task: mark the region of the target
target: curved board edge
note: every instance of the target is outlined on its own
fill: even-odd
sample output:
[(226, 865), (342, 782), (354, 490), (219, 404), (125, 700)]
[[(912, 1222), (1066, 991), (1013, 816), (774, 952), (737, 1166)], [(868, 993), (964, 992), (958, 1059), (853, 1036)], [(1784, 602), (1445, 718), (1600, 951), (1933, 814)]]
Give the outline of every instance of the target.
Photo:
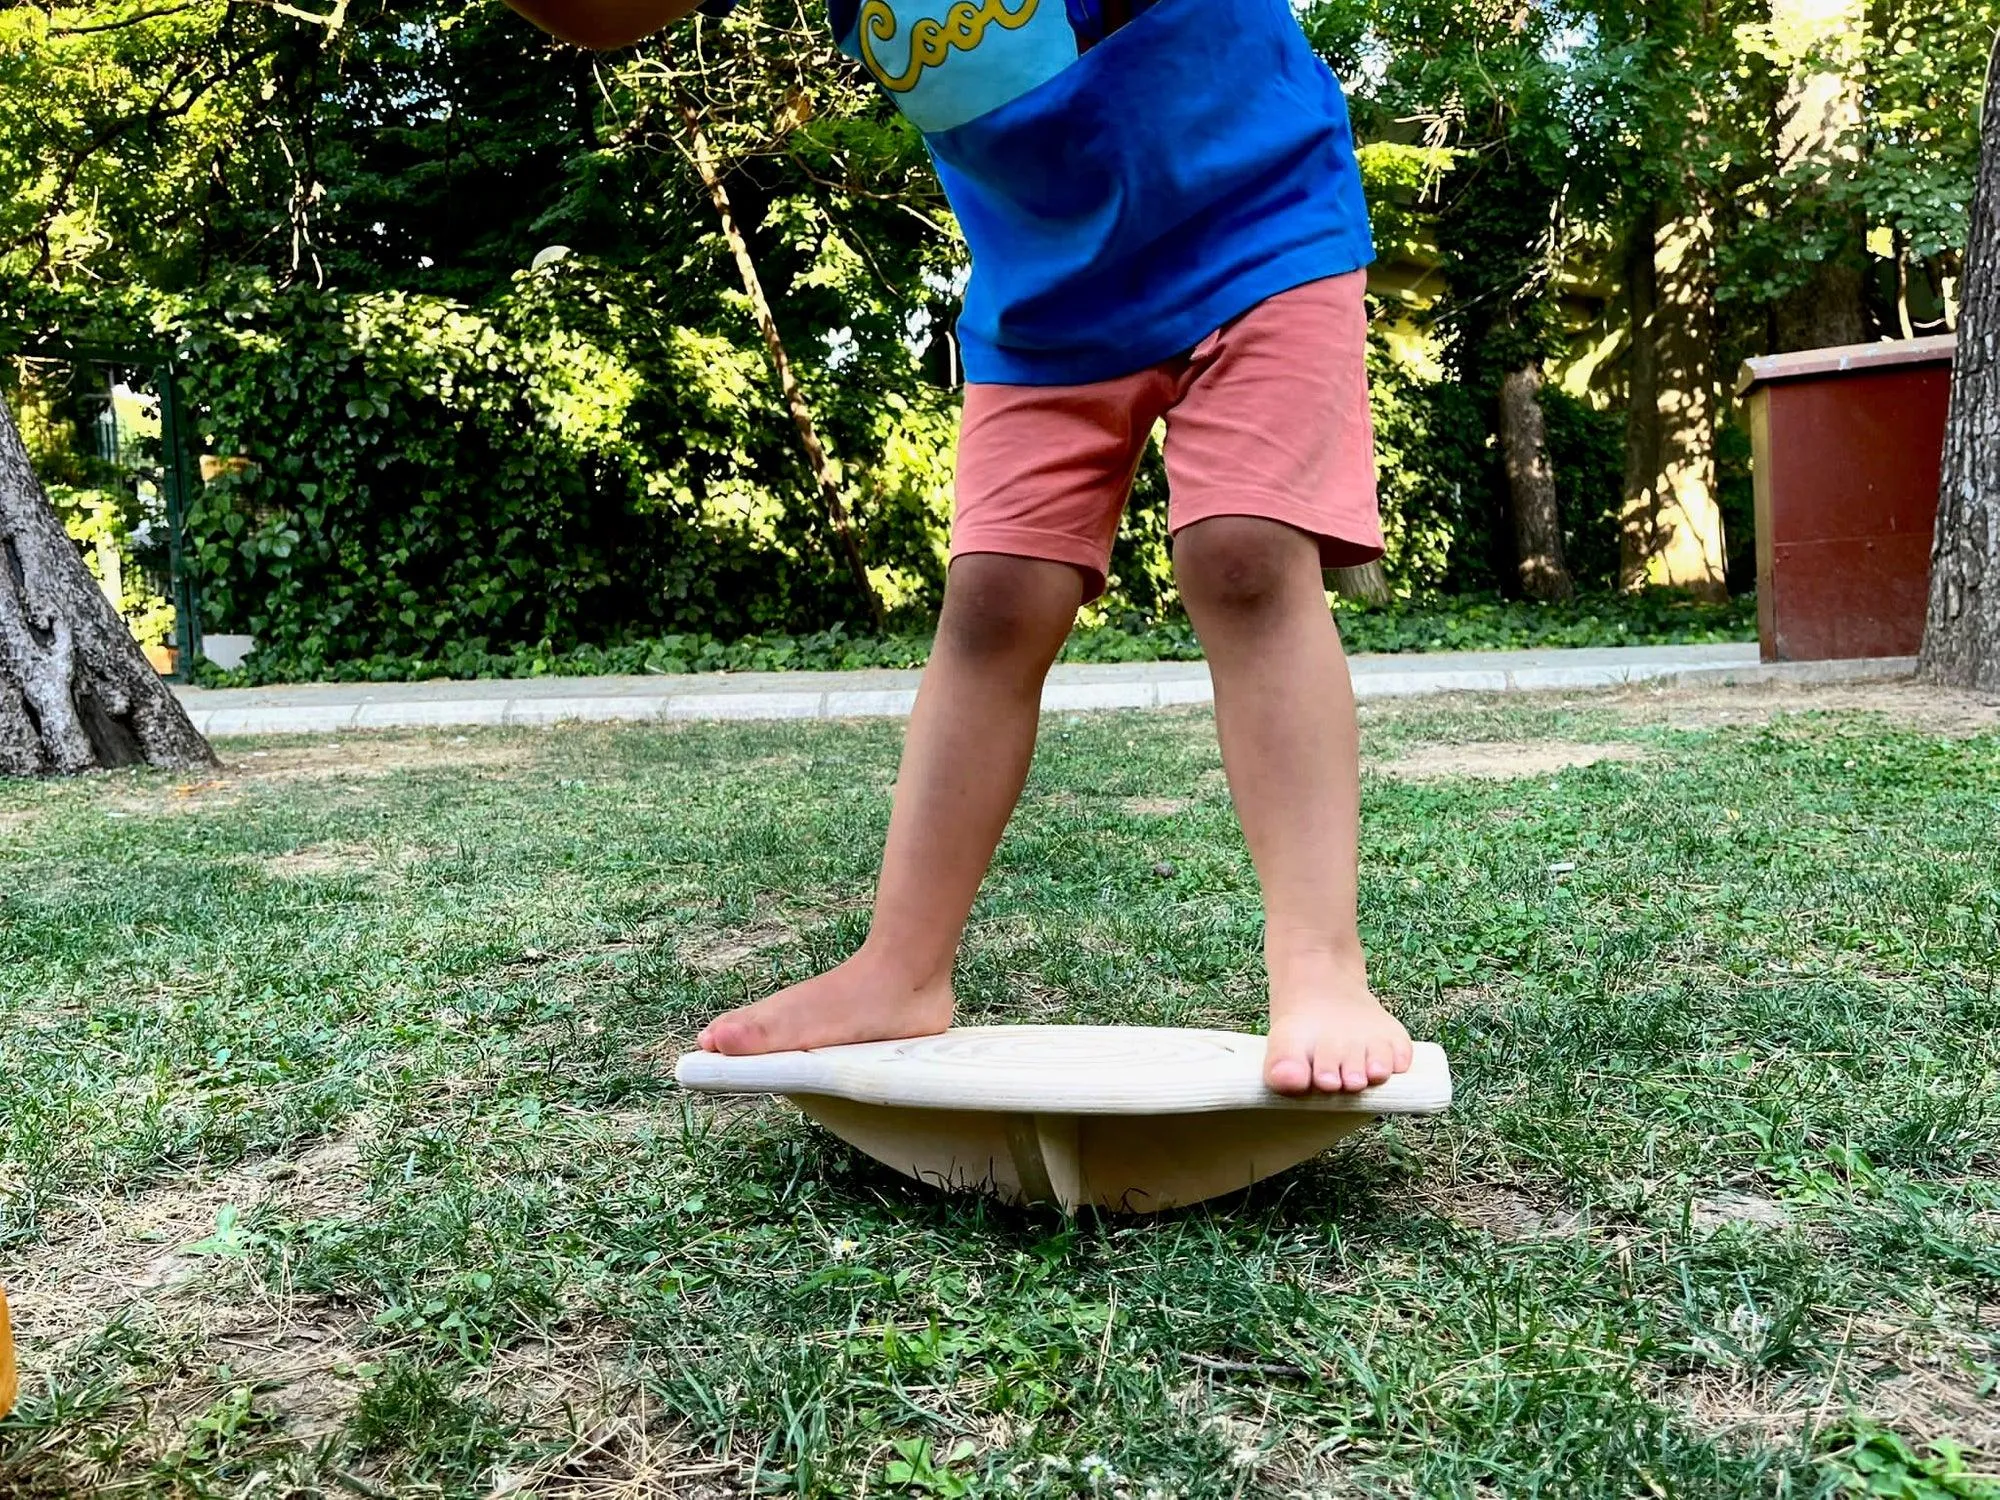
[(1448, 1060), (1436, 1042), (1415, 1042), (1411, 1069), (1374, 1087), (1350, 1094), (1282, 1095), (1261, 1086), (1261, 1070), (1247, 1078), (1223, 1074), (1210, 1084), (1167, 1092), (1143, 1079), (1120, 1081), (1092, 1100), (1052, 1097), (1042, 1081), (981, 1080), (967, 1070), (951, 1075), (897, 1079), (882, 1063), (895, 1044), (871, 1043), (806, 1051), (734, 1056), (698, 1051), (679, 1057), (674, 1074), (679, 1085), (697, 1091), (748, 1094), (814, 1094), (880, 1107), (1004, 1113), (1157, 1116), (1247, 1110), (1368, 1115), (1439, 1113), (1452, 1105), (1454, 1086)]
[(731, 1056), (699, 1050), (681, 1055), (676, 1062), (675, 1079), (681, 1086), (695, 1091), (751, 1094), (829, 1093), (828, 1085), (834, 1082), (822, 1052), (794, 1051), (742, 1056)]

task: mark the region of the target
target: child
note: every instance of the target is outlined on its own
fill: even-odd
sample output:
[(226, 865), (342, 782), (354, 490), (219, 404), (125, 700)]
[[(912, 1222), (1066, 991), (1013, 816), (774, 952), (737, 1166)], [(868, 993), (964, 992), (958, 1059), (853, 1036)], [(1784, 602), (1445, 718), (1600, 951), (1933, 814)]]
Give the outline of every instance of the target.
[[(1370, 994), (1357, 927), (1358, 734), (1348, 671), (1324, 593), (1321, 571), (1381, 555), (1365, 372), (1364, 267), (1373, 253), (1342, 92), (1280, 0), (830, 0), (834, 32), (924, 133), (973, 257), (959, 332), (966, 377), (949, 575), (938, 635), (907, 733), (870, 934), (858, 952), (832, 971), (714, 1020), (699, 1035), (703, 1049), (740, 1054), (930, 1034), (952, 1020), (951, 967), (974, 896), (1024, 784), (1036, 735), (1040, 687), (1082, 604), (1100, 593), (1133, 473), (1156, 421), (1164, 417), (1175, 578), (1211, 669), (1223, 764), (1264, 895), (1270, 1022), (1265, 1081), (1280, 1092), (1360, 1090), (1410, 1066), (1410, 1038)], [(688, 14), (696, 0), (508, 0), (538, 25), (588, 47), (624, 46)]]

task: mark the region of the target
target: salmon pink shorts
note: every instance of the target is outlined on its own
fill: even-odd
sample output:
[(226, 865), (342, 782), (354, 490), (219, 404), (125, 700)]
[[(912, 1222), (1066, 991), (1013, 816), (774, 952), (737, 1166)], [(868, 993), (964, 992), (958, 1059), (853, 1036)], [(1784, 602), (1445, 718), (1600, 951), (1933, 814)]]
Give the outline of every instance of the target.
[(1216, 516), (1250, 516), (1278, 521), (1316, 537), (1324, 567), (1355, 566), (1382, 556), (1366, 366), (1365, 271), (1309, 283), (1270, 298), (1211, 334), (1186, 353), (1113, 380), (1066, 386), (967, 385), (959, 441), (951, 555), (997, 553), (1073, 564), (1086, 575), (1086, 600), (1104, 592), (1115, 538), (1136, 470), (1156, 423), (1164, 419), (1170, 534)]

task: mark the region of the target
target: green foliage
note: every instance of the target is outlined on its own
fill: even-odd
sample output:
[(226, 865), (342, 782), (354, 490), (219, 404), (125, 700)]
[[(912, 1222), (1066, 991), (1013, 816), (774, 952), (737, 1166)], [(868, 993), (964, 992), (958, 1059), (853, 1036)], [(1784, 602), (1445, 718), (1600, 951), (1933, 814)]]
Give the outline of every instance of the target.
[(89, 4), (7, 7), (0, 11), (0, 96), (11, 102), (0, 117), (0, 251), (0, 282), (37, 283), (93, 275), (117, 283), (178, 284), (195, 269), (201, 240), (214, 229), (213, 206), (244, 184), (245, 164), (258, 161), (267, 145), (259, 129), (271, 113), (261, 91), (292, 26), (258, 7), (203, 0), (163, 7), (145, 0), (104, 0)]
[[(648, 320), (647, 287), (560, 266), (528, 275), (483, 313), (438, 299), (395, 294), (351, 297), (251, 285), (181, 311), (182, 348), (205, 449), (249, 461), (206, 487), (190, 517), (208, 627), (245, 629), (301, 664), (552, 639), (563, 644), (696, 624), (725, 633), (825, 624), (840, 597), (812, 522), (781, 502), (795, 485), (759, 355), (693, 329), (653, 324), (620, 346), (596, 338), (593, 323)], [(944, 427), (941, 399), (884, 403), (874, 428), (884, 457), (862, 515), (904, 516), (935, 498), (937, 444)], [(877, 544), (891, 582), (917, 598), (937, 565), (927, 546), (897, 546), (898, 530), (886, 523)]]
[[(831, 44), (813, 9), (760, 0), (654, 44), (599, 58), (553, 42), (500, 6), (459, 0), (353, 0), (338, 32), (266, 5), (95, 0), (0, 11), (0, 245), (0, 320), (8, 331), (134, 338), (159, 329), (187, 355), (212, 453), (255, 463), (209, 490), (195, 517), (209, 628), (251, 629), (293, 664), (550, 651), (674, 635), (812, 634), (858, 617), (711, 202), (689, 165), (683, 105), (696, 108), (894, 625), (922, 629), (941, 592), (954, 404), (932, 381), (966, 262), (919, 137)], [(1800, 45), (1775, 33), (1762, 0), (1548, 0), (1514, 8), (1416, 0), (1318, 0), (1303, 13), (1310, 37), (1349, 83), (1377, 240), (1450, 354), (1451, 382), (1371, 356), (1391, 583), (1405, 597), (1505, 588), (1513, 567), (1489, 393), (1496, 370), (1617, 340), (1620, 241), (1636, 213), (1700, 205), (1715, 216), (1722, 375), (1768, 335), (1767, 305), (1869, 227), (1883, 326), (1938, 327), (1963, 246), (1980, 68), (2000, 0), (1928, 0), (1871, 9), (1864, 32)], [(1601, 363), (1589, 404), (1548, 389), (1544, 404), (1570, 562), (1586, 590), (1613, 578), (1621, 470), (1617, 359)], [(1157, 453), (1143, 464), (1098, 624), (1175, 614)], [(1828, 66), (1859, 82), (1865, 112), (1851, 150), (1786, 166), (1772, 125), (1788, 69)], [(1724, 431), (1717, 452), (1736, 587), (1754, 562), (1741, 434)], [(49, 471), (89, 551), (139, 524), (90, 493), (112, 488)], [(164, 619), (151, 596), (125, 600), (148, 633)]]
[[(1369, 370), (1387, 570), (1393, 587), (1402, 598), (1496, 590), (1511, 571), (1512, 543), (1506, 520), (1505, 479), (1490, 424), (1490, 410), (1469, 385), (1455, 379), (1428, 379), (1379, 340), (1371, 341)], [(1623, 481), (1623, 415), (1600, 410), (1552, 384), (1543, 389), (1542, 403), (1570, 571), (1581, 589), (1595, 592), (1616, 587), (1619, 568), (1619, 518)]]
[(1959, 1446), (1943, 1440), (1920, 1452), (1897, 1432), (1870, 1422), (1856, 1421), (1825, 1435), (1823, 1464), (1840, 1478), (1842, 1493), (1888, 1500), (2000, 1500), (2000, 1483), (1969, 1468)]
[(1455, 380), (1427, 380), (1377, 337), (1369, 347), (1370, 394), (1376, 445), (1378, 498), (1384, 530), (1385, 568), (1395, 588), (1405, 596), (1444, 590), (1490, 589), (1496, 585), (1494, 517), (1496, 488), (1503, 482), (1483, 411), (1473, 394)]
[[(310, 680), (371, 681), (674, 674), (731, 671), (818, 671), (915, 668), (927, 662), (933, 642), (929, 633), (914, 631), (883, 636), (858, 635), (839, 625), (804, 635), (754, 634), (725, 640), (706, 633), (673, 633), (612, 644), (560, 648), (550, 642), (512, 652), (457, 645), (434, 654), (378, 654), (329, 662), (261, 646), (241, 667), (228, 671), (203, 662), (198, 677), (204, 687), (241, 687)], [(1480, 596), (1404, 600), (1383, 608), (1337, 599), (1335, 609), (1346, 648), (1354, 653), (1707, 643), (1749, 639), (1755, 635), (1754, 598), (1715, 606), (1668, 593), (1638, 595), (1606, 593), (1549, 606)], [(1069, 662), (1189, 661), (1201, 659), (1200, 644), (1183, 616), (1149, 620), (1128, 614), (1075, 631), (1061, 654)]]
[[(1978, 151), (1976, 128), (1988, 52), (2000, 22), (2000, 4), (1992, 0), (1906, 0), (1895, 5), (1870, 5), (1867, 28), (1814, 39), (1809, 47), (1779, 33), (1766, 17), (1751, 16), (1732, 29), (1742, 74), (1764, 80), (1760, 97), (1770, 97), (1787, 69), (1824, 70), (1848, 81), (1860, 103), (1860, 117), (1843, 129), (1833, 152), (1785, 164), (1766, 161), (1763, 176), (1745, 183), (1744, 209), (1719, 247), (1720, 299), (1758, 309), (1802, 284), (1817, 262), (1838, 255), (1862, 258), (1856, 235), (1868, 232), (1867, 257), (1876, 276), (1875, 313), (1889, 334), (1942, 329), (1944, 290), (1961, 272)], [(1902, 327), (1900, 319), (1913, 315), (1930, 329)]]
[(165, 644), (172, 636), (175, 620), (172, 606), (153, 586), (153, 574), (146, 565), (152, 549), (143, 549), (138, 538), (146, 535), (151, 523), (129, 488), (78, 488), (54, 484), (47, 486), (48, 499), (66, 531), (82, 552), (86, 565), (99, 584), (115, 583), (114, 603), (141, 645)]
[[(846, 595), (799, 482), (789, 434), (757, 350), (666, 321), (654, 283), (568, 258), (525, 275), (481, 312), (439, 299), (393, 294), (351, 297), (248, 283), (174, 314), (204, 449), (247, 461), (206, 486), (190, 518), (208, 628), (256, 634), (276, 676), (510, 672), (483, 661), (576, 656), (632, 639), (814, 632), (844, 620)], [(1501, 481), (1482, 412), (1462, 385), (1425, 379), (1377, 342), (1370, 354), (1389, 571), (1404, 598), (1495, 587), (1494, 494)], [(914, 380), (869, 402), (849, 394), (826, 405), (843, 430), (847, 501), (862, 527), (877, 585), (904, 621), (928, 620), (941, 594), (955, 402)], [(1586, 586), (1608, 587), (1616, 571), (1617, 422), (1552, 389), (1546, 398), (1552, 451)], [(1149, 449), (1113, 561), (1113, 592), (1087, 619), (1170, 618), (1176, 610), (1167, 537), (1165, 469)]]
[[(1564, 558), (1578, 587), (1588, 591), (1615, 589), (1619, 581), (1624, 467), (1625, 413), (1600, 409), (1555, 385), (1544, 386), (1541, 398), (1550, 457), (1564, 530)], [(1725, 535), (1747, 539), (1752, 535), (1746, 514), (1741, 531), (1729, 528), (1738, 518), (1725, 512)]]

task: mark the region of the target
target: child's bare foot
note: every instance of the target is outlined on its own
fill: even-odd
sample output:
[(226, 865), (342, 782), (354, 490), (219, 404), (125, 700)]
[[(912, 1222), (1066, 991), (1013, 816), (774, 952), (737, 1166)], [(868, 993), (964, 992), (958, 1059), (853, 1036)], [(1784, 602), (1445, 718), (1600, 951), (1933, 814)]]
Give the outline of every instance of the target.
[(949, 1027), (955, 1004), (948, 977), (918, 981), (873, 957), (865, 948), (832, 970), (748, 1006), (718, 1016), (698, 1036), (698, 1045), (705, 1050), (733, 1056), (931, 1035)]
[(1291, 1093), (1358, 1091), (1407, 1070), (1412, 1064), (1412, 1045), (1406, 1029), (1372, 997), (1360, 962), (1346, 963), (1326, 954), (1272, 963), (1270, 1020), (1264, 1081), (1276, 1092)]

